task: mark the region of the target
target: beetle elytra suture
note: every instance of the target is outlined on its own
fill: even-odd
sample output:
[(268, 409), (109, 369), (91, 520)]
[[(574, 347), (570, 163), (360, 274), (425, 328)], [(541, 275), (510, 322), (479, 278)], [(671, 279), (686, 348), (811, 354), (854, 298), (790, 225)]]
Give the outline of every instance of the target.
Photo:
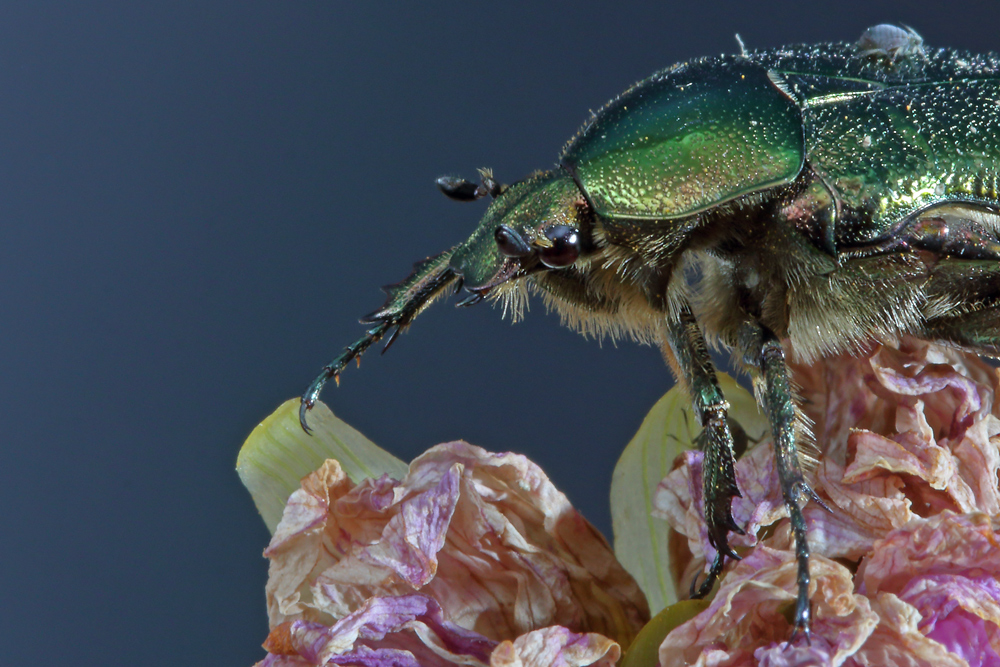
[(728, 347), (751, 378), (773, 436), (779, 477), (795, 540), (798, 565), (795, 629), (808, 637), (810, 613), (807, 530), (800, 507), (817, 498), (803, 477), (796, 445), (801, 436), (782, 340), (807, 360), (909, 335), (1000, 357), (1000, 56), (926, 49), (914, 31), (878, 25), (856, 44), (804, 45), (695, 60), (668, 68), (629, 88), (590, 119), (565, 148), (556, 167), (504, 187), (485, 169), (479, 185), (457, 178), (439, 178), (441, 191), (455, 200), (493, 199), (470, 239), (420, 263), (406, 280), (389, 288), (386, 304), (363, 320), (372, 327), (325, 368), (301, 398), (302, 427), (324, 384), (388, 333), (387, 346), (433, 299), (463, 287), (471, 294), (459, 306), (497, 298), (516, 310), (530, 291), (539, 295), (572, 327), (592, 334), (625, 334), (658, 344), (679, 381), (687, 387), (703, 433), (705, 518), (717, 555), (696, 595), (709, 593), (727, 558), (738, 558), (728, 543), (729, 531), (743, 532), (731, 516), (731, 502), (739, 493), (734, 474), (734, 435), (705, 341)]

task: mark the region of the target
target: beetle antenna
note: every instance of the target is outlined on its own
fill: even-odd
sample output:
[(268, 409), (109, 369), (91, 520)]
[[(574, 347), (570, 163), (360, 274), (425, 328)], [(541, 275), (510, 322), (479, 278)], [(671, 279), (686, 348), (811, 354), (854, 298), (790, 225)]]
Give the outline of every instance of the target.
[(495, 180), (491, 170), (487, 168), (478, 169), (482, 182), (478, 185), (463, 178), (454, 176), (442, 176), (434, 181), (443, 194), (456, 201), (474, 201), (488, 195), (495, 199), (507, 188)]
[(497, 182), (494, 178), (492, 169), (488, 168), (480, 168), (478, 171), (480, 175), (482, 183), (480, 187), (483, 193), (480, 196), (488, 194), (494, 199), (500, 195), (506, 188)]
[(480, 193), (480, 186), (462, 178), (450, 176), (442, 176), (436, 180), (436, 184), (443, 194), (456, 201), (474, 201), (487, 193), (484, 192)]

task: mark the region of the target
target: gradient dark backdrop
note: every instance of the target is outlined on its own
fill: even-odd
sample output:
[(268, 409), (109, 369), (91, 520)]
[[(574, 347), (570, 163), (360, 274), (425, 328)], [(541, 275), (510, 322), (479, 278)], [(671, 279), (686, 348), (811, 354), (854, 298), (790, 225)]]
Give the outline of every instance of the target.
[[(263, 656), (266, 530), (233, 470), (237, 449), (254, 425), (282, 401), (301, 392), (324, 362), (363, 331), (355, 319), (382, 304), (379, 286), (405, 277), (412, 262), (460, 241), (475, 227), (484, 205), (450, 203), (435, 190), (433, 178), (489, 166), (506, 182), (553, 164), (562, 145), (589, 113), (634, 81), (681, 59), (736, 50), (735, 32), (752, 48), (811, 41), (854, 40), (868, 24), (903, 21), (924, 34), (927, 44), (996, 49), (996, 2), (927, 7), (870, 1), (741, 3), (420, 3), (419, 9), (369, 3), (196, 1), (154, 7), (145, 2), (5, 3), (0, 9), (0, 388), (0, 529), (0, 662), (7, 664), (248, 665)], [(653, 402), (672, 382), (655, 349), (628, 344), (600, 346), (564, 329), (536, 303), (526, 322), (513, 327), (488, 306), (458, 311), (444, 303), (427, 312), (385, 358), (373, 355), (324, 396), (338, 414), (405, 460), (435, 443), (460, 437), (488, 448), (529, 453), (604, 532), (609, 533), (608, 486), (617, 455)]]

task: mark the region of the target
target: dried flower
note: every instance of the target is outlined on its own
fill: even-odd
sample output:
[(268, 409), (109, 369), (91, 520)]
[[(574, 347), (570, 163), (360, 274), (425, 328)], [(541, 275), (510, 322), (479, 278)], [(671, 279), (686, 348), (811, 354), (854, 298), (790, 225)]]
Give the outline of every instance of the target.
[[(743, 496), (733, 501), (733, 515), (747, 534), (730, 538), (744, 560), (728, 564), (713, 598), (703, 605), (681, 601), (649, 622), (646, 598), (604, 541), (535, 465), (519, 454), (492, 454), (460, 441), (436, 446), (414, 461), (404, 475), (402, 464), (355, 433), (349, 435), (355, 451), (365, 450), (349, 476), (336, 460), (326, 460), (288, 499), (266, 556), (272, 561), (267, 594), (271, 626), (261, 667), (299, 667), (333, 664), (373, 667), (543, 667), (611, 666), (621, 661), (628, 667), (778, 665), (963, 665), (1000, 667), (1000, 550), (994, 530), (1000, 521), (1000, 421), (994, 400), (998, 373), (974, 356), (907, 339), (900, 348), (878, 347), (859, 357), (842, 356), (810, 365), (790, 364), (817, 447), (808, 479), (833, 512), (811, 503), (804, 508), (811, 548), (812, 641), (790, 641), (797, 565), (770, 442), (761, 441), (738, 460), (736, 474)], [(674, 588), (660, 583), (649, 599), (668, 600), (672, 590), (683, 590), (714, 556), (703, 518), (701, 452), (681, 453), (655, 495), (655, 514), (670, 523), (671, 535), (654, 525), (636, 531), (641, 554), (630, 553), (632, 565), (669, 551), (670, 565), (641, 572), (646, 588), (668, 571)], [(647, 456), (654, 441), (669, 438), (649, 425), (682, 403), (674, 394), (657, 405), (623, 459), (632, 488), (617, 498), (640, 499), (670, 448)], [(268, 474), (279, 465), (270, 451), (253, 451), (246, 459)], [(395, 470), (402, 479), (359, 473), (366, 464)], [(648, 519), (635, 502), (615, 516)], [(274, 500), (254, 491), (255, 501), (276, 514)], [(294, 421), (292, 403), (278, 410)], [(738, 396), (733, 405), (752, 405), (751, 398)], [(281, 437), (301, 437), (295, 424)]]
[[(810, 366), (792, 365), (806, 415), (812, 420), (819, 454), (812, 484), (834, 511), (830, 514), (813, 504), (804, 508), (810, 537), (813, 617), (811, 644), (788, 641), (791, 629), (787, 617), (795, 596), (794, 546), (777, 484), (770, 444), (760, 443), (737, 463), (737, 476), (745, 497), (734, 502), (734, 515), (748, 533), (732, 540), (745, 553), (744, 561), (729, 567), (709, 608), (671, 632), (660, 647), (660, 665), (1000, 665), (1000, 552), (993, 529), (1000, 517), (997, 471), (1000, 466), (1000, 424), (994, 407), (997, 373), (976, 357), (909, 340), (900, 350), (882, 346), (863, 356), (829, 359)], [(657, 497), (657, 509), (685, 539), (676, 569), (692, 578), (714, 555), (701, 519), (701, 453), (691, 452), (664, 481)]]
[(535, 464), (516, 454), (493, 454), (459, 441), (434, 447), (412, 463), (404, 479), (397, 481), (385, 476), (352, 484), (336, 461), (330, 460), (302, 481), (302, 488), (292, 494), (266, 554), (271, 560), (267, 597), (272, 630), (265, 647), (271, 652), (261, 666), (342, 664), (395, 665), (564, 665), (614, 664), (620, 654), (618, 643), (628, 644), (649, 617), (645, 599), (635, 582), (618, 563), (606, 541), (569, 503)]

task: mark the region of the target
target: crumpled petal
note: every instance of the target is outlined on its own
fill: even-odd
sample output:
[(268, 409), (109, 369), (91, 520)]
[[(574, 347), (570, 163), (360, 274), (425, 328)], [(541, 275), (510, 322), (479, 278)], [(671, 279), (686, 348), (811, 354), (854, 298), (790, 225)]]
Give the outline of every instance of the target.
[[(780, 488), (764, 476), (774, 473), (772, 445), (762, 442), (737, 462), (738, 482), (751, 511), (734, 499), (733, 514), (749, 535), (730, 537), (744, 561), (728, 564), (711, 607), (670, 633), (661, 647), (660, 664), (737, 665), (1000, 665), (1000, 547), (992, 528), (1000, 525), (1000, 420), (995, 399), (998, 373), (975, 356), (907, 339), (899, 349), (876, 347), (864, 355), (823, 360), (811, 365), (790, 363), (806, 417), (814, 424), (820, 463), (806, 472), (809, 483), (833, 510), (831, 514), (812, 502), (803, 508), (809, 531), (812, 579), (823, 590), (840, 592), (831, 599), (813, 591), (812, 643), (787, 642), (791, 632), (785, 617), (794, 604), (794, 539), (781, 505)], [(681, 562), (672, 564), (672, 571), (687, 578), (713, 557), (701, 512), (701, 454), (689, 453), (679, 457), (656, 497), (658, 511), (686, 541)], [(830, 599), (846, 600), (854, 602), (828, 606)]]
[[(819, 464), (806, 470), (807, 480), (834, 512), (810, 502), (804, 509), (810, 540), (812, 642), (790, 641), (797, 573), (793, 539), (779, 487), (770, 442), (753, 447), (736, 464), (742, 498), (733, 499), (733, 516), (748, 534), (730, 538), (744, 560), (728, 563), (709, 607), (672, 630), (660, 644), (659, 664), (731, 667), (735, 665), (962, 665), (1000, 667), (1000, 546), (993, 528), (1000, 527), (1000, 413), (995, 401), (998, 373), (971, 355), (906, 339), (898, 349), (876, 346), (857, 357), (842, 356), (809, 365), (790, 363), (806, 419), (814, 424)], [(404, 480), (384, 478), (352, 485), (333, 462), (310, 475), (291, 499), (266, 555), (272, 560), (268, 596), (272, 628), (266, 667), (359, 663), (372, 667), (453, 666), (613, 665), (648, 615), (641, 592), (613, 558), (606, 543), (572, 508), (535, 465), (514, 454), (490, 454), (464, 443), (448, 443), (415, 460)], [(704, 526), (700, 452), (680, 455), (656, 494), (657, 512), (673, 526), (671, 571), (682, 590), (714, 554)]]
[(490, 667), (584, 667), (593, 665), (595, 667), (613, 667), (617, 662), (621, 654), (620, 645), (605, 637), (595, 633), (580, 634), (574, 633), (562, 627), (555, 626), (532, 631), (512, 641), (508, 640), (501, 643), (494, 651), (490, 660)]
[(977, 661), (981, 664), (1000, 665), (1000, 657), (994, 647), (1000, 647), (1000, 585), (995, 576), (965, 576), (954, 574), (942, 575), (929, 575), (913, 579), (900, 594), (901, 599), (913, 605), (922, 616), (921, 629), (926, 635), (942, 644), (950, 651), (969, 661)]
[(911, 667), (966, 667), (967, 663), (959, 656), (951, 652), (942, 644), (926, 636), (920, 629), (921, 615), (915, 608), (892, 594), (882, 592), (870, 598), (872, 610), (878, 615), (879, 623), (869, 638), (848, 663), (852, 667), (856, 666), (897, 665)]
[(728, 572), (710, 606), (704, 611), (668, 634), (660, 648), (660, 667), (689, 665), (742, 664), (805, 664), (801, 661), (811, 655), (825, 655), (823, 664), (840, 665), (860, 647), (878, 622), (878, 617), (871, 609), (867, 598), (854, 593), (850, 570), (821, 556), (811, 559), (813, 620), (812, 627), (812, 645), (787, 642), (792, 631), (784, 612), (795, 600), (797, 568), (793, 551), (776, 551), (761, 544)]
[[(836, 535), (851, 534), (848, 541), (833, 539), (818, 539), (813, 549), (831, 558), (849, 558), (857, 560), (870, 551), (876, 539), (898, 526), (905, 525), (914, 517), (911, 507), (912, 501), (904, 494), (905, 484), (899, 476), (885, 475), (850, 482), (846, 477), (844, 468), (831, 459), (824, 459), (817, 469), (815, 489), (827, 499), (830, 506), (836, 508), (832, 514), (808, 505), (804, 511), (809, 517), (810, 535), (814, 532), (820, 537), (832, 532)], [(858, 441), (875, 435), (867, 432), (858, 432), (849, 436), (853, 447)]]
[(958, 515), (950, 511), (927, 519), (917, 519), (906, 526), (891, 532), (876, 544), (874, 551), (862, 564), (857, 574), (862, 592), (869, 594), (879, 591), (887, 591), (899, 594), (918, 577), (929, 575), (957, 574), (964, 576), (987, 576), (1000, 577), (1000, 545), (988, 517), (983, 514)]
[[(516, 454), (493, 454), (462, 442), (436, 446), (414, 461), (403, 481), (385, 477), (352, 484), (332, 459), (303, 480), (302, 488), (293, 493), (265, 555), (272, 560), (267, 590), (270, 623), (278, 634), (295, 631), (297, 657), (311, 661), (339, 661), (325, 656), (378, 648), (382, 653), (363, 656), (368, 664), (381, 665), (399, 642), (399, 631), (392, 632), (394, 646), (355, 645), (342, 624), (369, 609), (375, 601), (431, 600), (447, 623), (494, 643), (554, 625), (561, 632), (576, 633), (610, 643), (629, 642), (648, 619), (648, 606), (636, 583), (619, 564), (605, 539), (576, 511), (536, 465)], [(434, 635), (416, 631), (411, 619), (407, 635), (422, 639)], [(307, 637), (320, 637), (311, 641), (324, 648), (306, 651)], [(575, 644), (567, 644), (565, 656), (572, 656)], [(453, 664), (455, 656), (445, 656), (443, 664)]]
[(360, 609), (331, 626), (309, 621), (287, 621), (273, 628), (265, 645), (271, 655), (260, 663), (258, 667), (270, 667), (287, 663), (282, 661), (288, 656), (296, 656), (309, 665), (343, 664), (347, 665), (362, 664), (374, 667), (450, 667), (454, 665), (486, 665), (496, 642), (444, 620), (440, 606), (433, 600), (421, 594), (391, 598), (371, 598)]

